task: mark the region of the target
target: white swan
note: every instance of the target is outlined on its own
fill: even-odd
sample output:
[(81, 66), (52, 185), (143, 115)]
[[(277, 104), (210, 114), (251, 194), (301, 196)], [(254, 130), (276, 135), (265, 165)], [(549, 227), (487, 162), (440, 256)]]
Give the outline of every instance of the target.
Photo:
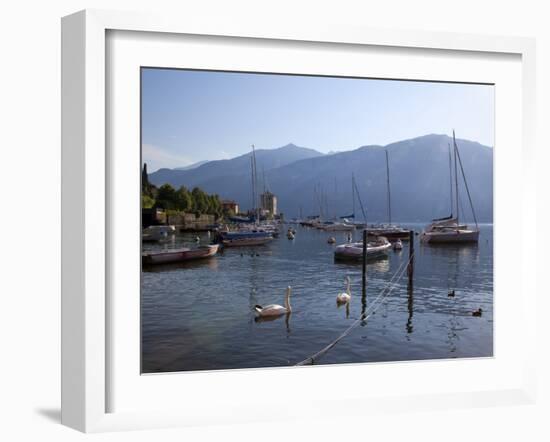
[(279, 316), (284, 314), (291, 313), (292, 310), (289, 301), (291, 292), (291, 288), (289, 285), (286, 290), (285, 305), (284, 307), (280, 305), (276, 304), (272, 304), (265, 306), (256, 305), (255, 310), (260, 317)]
[(342, 304), (347, 303), (350, 301), (351, 297), (351, 282), (349, 276), (347, 276), (346, 279), (346, 292), (343, 292), (338, 294), (336, 299), (338, 304)]

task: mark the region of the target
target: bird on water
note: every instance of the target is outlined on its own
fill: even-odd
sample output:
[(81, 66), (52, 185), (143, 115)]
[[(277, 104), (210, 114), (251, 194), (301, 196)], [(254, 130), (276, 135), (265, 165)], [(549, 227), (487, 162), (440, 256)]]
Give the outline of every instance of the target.
[(256, 313), (261, 317), (275, 316), (279, 316), (284, 314), (291, 313), (292, 309), (290, 304), (290, 300), (291, 288), (289, 285), (286, 290), (285, 305), (283, 306), (276, 304), (272, 304), (264, 306), (259, 305), (255, 305), (254, 309), (255, 309)]

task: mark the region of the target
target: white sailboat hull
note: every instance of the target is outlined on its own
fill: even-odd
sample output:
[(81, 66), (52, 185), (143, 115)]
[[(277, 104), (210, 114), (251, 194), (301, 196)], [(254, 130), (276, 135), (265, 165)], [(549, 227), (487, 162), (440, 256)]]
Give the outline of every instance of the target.
[(430, 243), (459, 243), (478, 242), (479, 238), (479, 230), (475, 229), (458, 229), (454, 230), (448, 229), (450, 230), (433, 231), (423, 232), (421, 239), (423, 242)]

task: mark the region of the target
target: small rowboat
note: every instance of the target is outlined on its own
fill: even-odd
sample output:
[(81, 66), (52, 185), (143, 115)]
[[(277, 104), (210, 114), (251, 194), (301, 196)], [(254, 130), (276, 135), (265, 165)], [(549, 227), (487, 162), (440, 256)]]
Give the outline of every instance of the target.
[(201, 246), (194, 249), (186, 248), (174, 249), (163, 251), (158, 251), (146, 252), (142, 254), (142, 264), (144, 265), (167, 264), (187, 261), (212, 257), (218, 252), (219, 244)]
[[(363, 255), (363, 242), (356, 242), (354, 243), (350, 243), (337, 246), (334, 255), (335, 259), (354, 260), (361, 260)], [(393, 245), (384, 237), (378, 237), (374, 240), (367, 242), (367, 259), (370, 259), (386, 255)]]

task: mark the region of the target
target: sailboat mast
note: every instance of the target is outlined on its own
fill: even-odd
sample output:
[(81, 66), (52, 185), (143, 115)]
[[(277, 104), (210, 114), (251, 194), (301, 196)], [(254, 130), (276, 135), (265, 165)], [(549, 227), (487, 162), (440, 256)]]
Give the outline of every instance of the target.
[(450, 188), (449, 186), (450, 194), (450, 199), (451, 215), (451, 219), (453, 216), (454, 207), (453, 200), (453, 194), (452, 175), (453, 177), (452, 170), (452, 166), (451, 147), (449, 142), (448, 146), (449, 158), (449, 172)]
[(252, 213), (255, 213), (256, 209), (255, 203), (256, 201), (255, 195), (254, 176), (254, 167), (253, 160), (252, 156), (250, 157), (251, 163), (251, 182), (252, 202)]
[(363, 215), (363, 219), (366, 226), (367, 223), (367, 219), (365, 210), (363, 206), (359, 191), (358, 190), (355, 180), (353, 181), (355, 189), (355, 190), (361, 209)]
[(465, 174), (460, 155), (458, 148), (455, 141), (455, 148), (460, 167), (462, 176), (466, 190), (474, 220), (475, 224), (476, 224), (476, 228), (478, 228), (478, 223), (476, 215), (468, 185)]
[(260, 220), (260, 208), (258, 203), (257, 184), (257, 168), (255, 152), (255, 147), (253, 143), (252, 146), (252, 154), (253, 184), (254, 206), (256, 209), (256, 224), (258, 224)]
[(386, 148), (385, 152), (386, 158), (387, 182), (387, 189), (388, 209), (388, 213), (389, 225), (391, 225), (391, 197), (390, 184), (389, 163), (388, 152)]
[(454, 157), (455, 181), (456, 203), (456, 210), (457, 228), (458, 230), (459, 222), (459, 205), (458, 184), (457, 163), (457, 154), (455, 136), (455, 132), (453, 128), (453, 135)]
[(352, 172), (352, 213), (355, 220), (355, 182), (354, 175)]

